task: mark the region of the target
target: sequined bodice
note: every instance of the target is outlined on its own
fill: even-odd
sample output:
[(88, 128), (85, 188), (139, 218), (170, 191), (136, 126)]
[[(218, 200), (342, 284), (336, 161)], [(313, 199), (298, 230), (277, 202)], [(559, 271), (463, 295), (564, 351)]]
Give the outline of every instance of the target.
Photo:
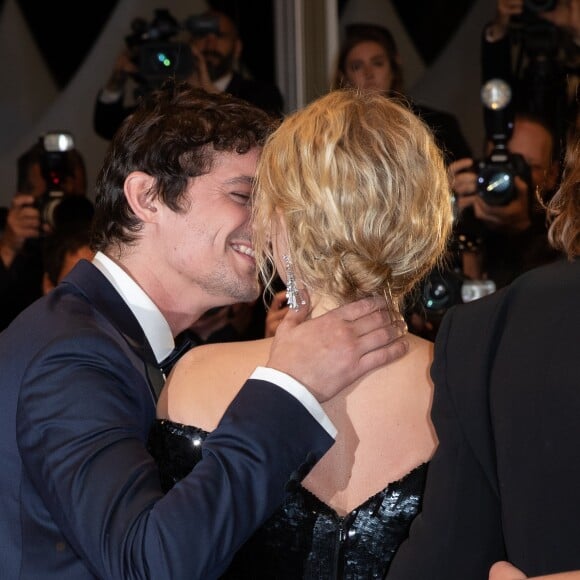
[[(407, 537), (410, 524), (420, 508), (427, 464), (422, 464), (398, 481), (391, 484), (345, 516), (341, 516), (298, 483), (290, 487), (284, 503), (241, 549), (222, 578), (226, 579), (325, 580), (337, 579), (352, 580), (366, 580), (384, 577), (394, 553), (402, 541)], [(201, 458), (201, 449), (208, 432), (168, 421), (156, 421), (150, 436), (150, 450), (159, 465), (163, 487), (167, 490), (188, 473)]]

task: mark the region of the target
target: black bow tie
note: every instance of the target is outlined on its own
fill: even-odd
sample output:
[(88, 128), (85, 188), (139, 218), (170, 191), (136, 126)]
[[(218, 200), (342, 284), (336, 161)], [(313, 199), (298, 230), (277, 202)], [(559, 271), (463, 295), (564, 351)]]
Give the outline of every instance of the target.
[(166, 378), (175, 364), (181, 356), (191, 348), (197, 344), (192, 338), (186, 330), (176, 338), (176, 346), (166, 358), (159, 365)]

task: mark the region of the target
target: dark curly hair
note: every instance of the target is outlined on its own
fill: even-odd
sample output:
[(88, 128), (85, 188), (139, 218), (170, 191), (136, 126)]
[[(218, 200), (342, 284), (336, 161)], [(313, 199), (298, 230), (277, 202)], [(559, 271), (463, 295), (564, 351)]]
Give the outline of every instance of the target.
[(124, 193), (124, 181), (132, 171), (143, 171), (155, 179), (152, 193), (175, 212), (183, 211), (183, 200), (189, 179), (211, 172), (215, 152), (234, 152), (244, 154), (254, 147), (262, 145), (277, 123), (266, 113), (246, 102), (226, 94), (210, 94), (187, 84), (168, 80), (158, 89), (143, 97), (136, 111), (124, 121), (111, 142), (96, 182), (95, 214), (91, 239), (91, 249), (103, 251), (115, 244), (119, 246), (132, 243), (138, 238), (142, 224), (127, 203)]

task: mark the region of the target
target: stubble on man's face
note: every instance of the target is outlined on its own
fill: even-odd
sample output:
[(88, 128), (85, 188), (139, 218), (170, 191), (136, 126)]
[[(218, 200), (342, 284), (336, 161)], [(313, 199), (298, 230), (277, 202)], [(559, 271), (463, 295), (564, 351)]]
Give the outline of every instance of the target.
[[(253, 150), (246, 154), (224, 153), (217, 154), (211, 173), (194, 179), (189, 190), (190, 206), (186, 214), (176, 219), (176, 231), (172, 235), (176, 248), (181, 248), (182, 255), (175, 258), (175, 266), (187, 273), (190, 286), (197, 288), (205, 298), (215, 297), (215, 305), (254, 301), (259, 295), (259, 285), (251, 244), (251, 192), (259, 151)], [(188, 239), (189, 243), (184, 244), (182, 239)]]

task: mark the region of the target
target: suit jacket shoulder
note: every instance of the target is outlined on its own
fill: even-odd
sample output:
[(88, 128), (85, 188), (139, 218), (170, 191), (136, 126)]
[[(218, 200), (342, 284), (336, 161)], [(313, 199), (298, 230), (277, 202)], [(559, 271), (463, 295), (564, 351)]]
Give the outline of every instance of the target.
[(238, 73), (234, 73), (232, 78), (225, 91), (234, 96), (245, 100), (276, 117), (281, 117), (283, 113), (283, 98), (277, 86), (268, 82), (244, 77)]
[(456, 117), (452, 114), (448, 112), (435, 109), (422, 104), (412, 103), (412, 108), (417, 115), (421, 117), (432, 130), (438, 144), (443, 151), (447, 162), (472, 156), (472, 151), (462, 131), (459, 123)]

